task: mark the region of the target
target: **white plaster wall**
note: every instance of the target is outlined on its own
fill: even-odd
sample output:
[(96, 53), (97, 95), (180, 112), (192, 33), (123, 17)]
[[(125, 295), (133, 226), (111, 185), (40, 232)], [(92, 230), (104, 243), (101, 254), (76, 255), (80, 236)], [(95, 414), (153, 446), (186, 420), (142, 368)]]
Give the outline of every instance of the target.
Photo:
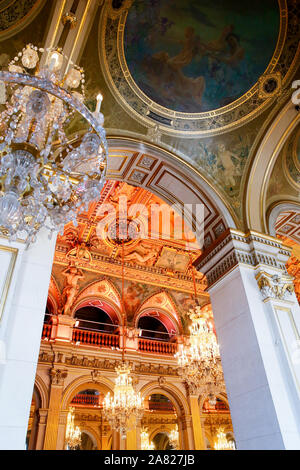
[(8, 297), (0, 326), (0, 339), (5, 343), (6, 357), (0, 367), (0, 449), (24, 449), (31, 401), (38, 357), (40, 342), (53, 258), (56, 238), (49, 240), (47, 231), (41, 231), (37, 241), (26, 252), (22, 243), (12, 244), (20, 249), (17, 260)]

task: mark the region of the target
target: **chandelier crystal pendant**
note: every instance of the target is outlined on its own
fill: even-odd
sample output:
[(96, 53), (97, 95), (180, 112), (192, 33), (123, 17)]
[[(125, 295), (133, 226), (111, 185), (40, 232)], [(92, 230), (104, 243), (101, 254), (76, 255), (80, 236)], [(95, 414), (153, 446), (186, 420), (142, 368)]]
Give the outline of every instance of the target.
[[(85, 93), (84, 89), (85, 77), (83, 69), (71, 62), (60, 49), (43, 49), (29, 44), (9, 63), (7, 70), (0, 70), (0, 230), (14, 241), (20, 232), (26, 235), (27, 245), (35, 241), (38, 232), (43, 225), (51, 231), (62, 231), (65, 224), (71, 221), (76, 225), (76, 217), (79, 211), (86, 210), (91, 201), (98, 199), (104, 183), (108, 150), (105, 132), (103, 126), (104, 118), (100, 110), (102, 96), (98, 94), (96, 109), (93, 113), (84, 105)], [(70, 127), (75, 124), (79, 130), (74, 134)]]
[(138, 420), (142, 418), (144, 411), (144, 400), (139, 392), (137, 394), (132, 385), (131, 368), (129, 364), (125, 360), (126, 316), (123, 305), (124, 305), (124, 242), (122, 239), (122, 315), (123, 321), (122, 330), (123, 334), (122, 357), (122, 362), (116, 369), (117, 377), (115, 381), (114, 394), (112, 397), (109, 392), (105, 397), (103, 403), (103, 412), (111, 427), (113, 429), (119, 432), (122, 439), (125, 439), (127, 431), (131, 430), (134, 424), (133, 422), (133, 418)]
[(233, 441), (228, 441), (228, 440), (225, 433), (223, 428), (219, 428), (217, 435), (217, 441), (215, 442), (214, 449), (217, 450), (236, 450), (235, 445)]
[(79, 427), (78, 426), (74, 427), (74, 417), (75, 419), (74, 411), (74, 407), (70, 407), (69, 412), (67, 418), (66, 438), (66, 443), (69, 449), (76, 449), (81, 443), (81, 432)]

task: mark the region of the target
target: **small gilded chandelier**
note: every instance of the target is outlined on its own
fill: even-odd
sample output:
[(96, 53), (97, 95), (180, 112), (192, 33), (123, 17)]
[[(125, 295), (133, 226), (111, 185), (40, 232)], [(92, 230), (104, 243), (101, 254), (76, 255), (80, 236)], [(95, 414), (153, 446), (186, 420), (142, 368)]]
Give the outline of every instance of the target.
[[(84, 71), (68, 59), (61, 50), (52, 48), (44, 49), (29, 44), (11, 61), (6, 70), (0, 70), (0, 141), (0, 232), (7, 234), (13, 241), (20, 232), (26, 236), (27, 244), (34, 242), (37, 233), (43, 225), (51, 231), (61, 231), (67, 222), (72, 221), (76, 224), (76, 217), (79, 211), (87, 209), (89, 203), (98, 198), (104, 183), (107, 155), (107, 143), (103, 126), (104, 118), (100, 110), (102, 96), (98, 94), (96, 109), (92, 114), (84, 104)], [(70, 125), (76, 122), (87, 132), (82, 136), (71, 132)]]
[[(182, 376), (184, 381), (191, 387), (197, 388), (198, 392), (207, 396), (211, 405), (215, 405), (216, 401), (216, 395), (224, 390), (224, 384), (219, 352), (219, 346), (212, 325), (202, 316), (201, 307), (197, 304), (194, 309), (190, 309), (189, 314), (192, 323), (190, 327), (190, 335), (188, 340), (188, 344), (180, 345), (179, 351), (174, 356), (177, 360), (179, 368), (177, 372)], [(196, 303), (197, 301), (197, 296), (195, 279), (193, 267), (191, 259), (191, 268), (193, 277)]]
[(74, 408), (70, 406), (69, 412), (67, 418), (66, 439), (66, 443), (69, 449), (74, 449), (77, 447), (81, 444), (81, 432), (79, 427), (78, 426), (74, 427)]
[(214, 449), (217, 450), (236, 450), (235, 445), (233, 441), (228, 441), (228, 440), (225, 433), (223, 428), (219, 428), (217, 435), (217, 441), (215, 442)]
[(175, 450), (178, 449), (179, 445), (179, 438), (178, 425), (176, 424), (175, 428), (171, 430), (170, 435), (169, 433), (169, 438), (170, 444)]
[(149, 434), (146, 429), (143, 429), (141, 433), (141, 450), (154, 450), (155, 448), (153, 442), (149, 443)]
[(130, 365), (125, 362), (126, 316), (124, 309), (124, 242), (122, 239), (122, 313), (123, 323), (122, 328), (123, 334), (122, 363), (116, 369), (117, 377), (115, 381), (114, 394), (112, 398), (109, 392), (105, 397), (103, 403), (103, 408), (104, 414), (112, 429), (114, 429), (120, 432), (121, 438), (126, 439), (126, 433), (134, 424), (132, 418), (139, 419), (141, 418), (144, 412), (144, 400), (139, 393), (136, 393), (132, 384), (131, 369)]

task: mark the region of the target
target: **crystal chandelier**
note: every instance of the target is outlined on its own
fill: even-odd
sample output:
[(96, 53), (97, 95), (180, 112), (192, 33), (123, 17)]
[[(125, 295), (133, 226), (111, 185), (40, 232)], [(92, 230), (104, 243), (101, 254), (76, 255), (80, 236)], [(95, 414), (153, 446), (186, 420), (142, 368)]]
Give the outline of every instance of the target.
[(123, 362), (120, 366), (116, 367), (117, 377), (115, 381), (114, 394), (112, 397), (109, 392), (105, 397), (103, 403), (103, 412), (111, 427), (120, 433), (122, 438), (126, 438), (126, 432), (131, 429), (130, 420), (134, 417), (139, 420), (142, 416), (144, 411), (144, 406), (143, 399), (140, 394), (135, 392), (132, 383), (132, 378), (130, 375), (131, 367), (127, 364)]
[(155, 448), (153, 442), (149, 443), (149, 435), (146, 429), (143, 429), (141, 433), (141, 450), (154, 450)]
[(74, 427), (74, 407), (69, 407), (69, 412), (67, 418), (66, 439), (66, 441), (68, 448), (73, 449), (77, 448), (81, 443), (81, 432), (79, 427), (78, 426)]
[[(179, 373), (187, 384), (198, 392), (208, 397), (209, 402), (212, 406), (216, 404), (216, 395), (225, 390), (223, 376), (217, 339), (210, 322), (203, 318), (200, 305), (196, 305), (195, 309), (190, 309), (189, 316), (192, 322), (190, 328), (190, 335), (186, 344), (180, 346), (178, 351), (174, 356), (177, 360)], [(196, 303), (197, 297), (195, 277), (191, 259), (191, 268), (193, 277)]]
[(201, 310), (200, 306), (196, 306), (194, 310), (190, 310), (190, 317), (192, 321), (190, 328), (189, 344), (185, 345), (180, 345), (179, 351), (174, 356), (177, 360), (179, 366), (178, 371), (186, 383), (191, 387), (196, 388), (198, 392), (208, 397), (209, 402), (213, 407), (216, 403), (216, 395), (225, 390), (222, 370), (219, 352), (219, 348), (216, 337), (211, 324), (201, 317)]
[(120, 432), (121, 438), (126, 438), (126, 432), (131, 429), (134, 424), (133, 421), (133, 417), (137, 420), (141, 418), (144, 412), (144, 400), (139, 393), (136, 393), (132, 384), (131, 369), (130, 365), (125, 362), (126, 320), (126, 315), (124, 309), (124, 242), (122, 238), (122, 317), (123, 321), (122, 330), (123, 334), (122, 355), (122, 362), (116, 369), (117, 377), (115, 381), (114, 394), (112, 398), (109, 392), (105, 397), (103, 403), (103, 408), (104, 414), (112, 429)]
[[(102, 96), (98, 94), (96, 109), (93, 113), (84, 105), (84, 88), (85, 78), (83, 69), (71, 62), (60, 49), (49, 48), (43, 49), (29, 44), (8, 64), (8, 69), (0, 71), (0, 142), (0, 231), (14, 240), (20, 232), (26, 235), (27, 244), (34, 242), (37, 233), (43, 225), (51, 231), (62, 231), (65, 224), (71, 221), (76, 224), (76, 217), (79, 211), (86, 210), (90, 202), (98, 198), (104, 183), (107, 155), (107, 143), (103, 126), (104, 118), (100, 110)], [(77, 120), (87, 132), (82, 136), (71, 134), (70, 124), (74, 124), (75, 117), (81, 117)]]
[(175, 450), (178, 449), (179, 443), (179, 437), (178, 426), (176, 423), (176, 427), (170, 431), (169, 438), (170, 444)]
[(215, 442), (214, 449), (217, 450), (236, 450), (235, 445), (233, 441), (228, 441), (225, 433), (223, 428), (219, 428), (217, 435), (217, 441)]

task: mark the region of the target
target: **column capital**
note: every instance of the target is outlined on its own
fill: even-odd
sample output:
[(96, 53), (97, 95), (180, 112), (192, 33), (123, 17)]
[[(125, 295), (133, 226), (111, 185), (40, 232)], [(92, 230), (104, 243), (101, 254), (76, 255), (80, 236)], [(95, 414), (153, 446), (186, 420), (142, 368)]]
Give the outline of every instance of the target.
[(247, 266), (253, 269), (264, 267), (267, 272), (278, 273), (285, 273), (287, 279), (291, 279), (286, 272), (285, 264), (290, 255), (290, 248), (284, 245), (282, 241), (274, 237), (253, 231), (245, 233), (234, 229), (227, 229), (218, 240), (201, 255), (196, 264), (197, 269), (206, 275), (208, 283), (208, 287), (211, 287), (235, 267), (239, 265)]
[(66, 370), (51, 368), (49, 372), (51, 383), (51, 385), (57, 385), (62, 386), (64, 385), (64, 381), (68, 374), (68, 371)]

